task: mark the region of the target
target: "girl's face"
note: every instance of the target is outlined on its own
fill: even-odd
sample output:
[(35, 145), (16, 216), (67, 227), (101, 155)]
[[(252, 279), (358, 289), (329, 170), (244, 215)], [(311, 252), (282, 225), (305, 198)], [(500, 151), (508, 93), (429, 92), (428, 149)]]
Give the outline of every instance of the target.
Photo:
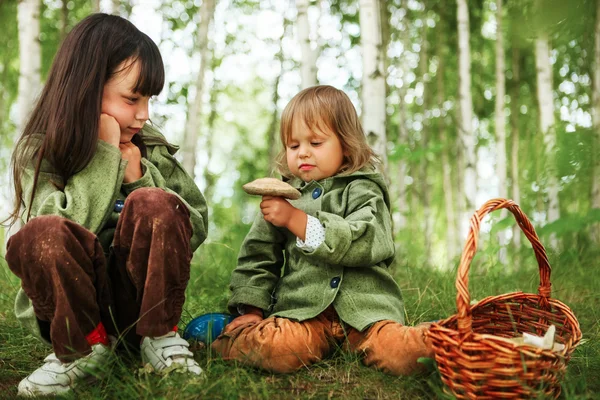
[(120, 142), (125, 143), (130, 142), (134, 135), (138, 133), (149, 117), (148, 105), (150, 97), (135, 93), (132, 90), (137, 80), (139, 72), (139, 65), (136, 61), (132, 66), (130, 60), (125, 60), (117, 69), (119, 72), (113, 75), (111, 79), (104, 85), (102, 101), (101, 112), (109, 115), (115, 118), (119, 125), (121, 133)]
[(286, 146), (286, 155), (288, 167), (292, 174), (306, 182), (313, 180), (319, 180), (333, 176), (338, 172), (343, 164), (344, 159), (344, 155), (341, 142), (335, 133), (326, 128), (322, 131), (315, 132), (310, 130), (306, 125), (302, 118), (294, 118), (292, 125), (292, 130), (291, 135)]

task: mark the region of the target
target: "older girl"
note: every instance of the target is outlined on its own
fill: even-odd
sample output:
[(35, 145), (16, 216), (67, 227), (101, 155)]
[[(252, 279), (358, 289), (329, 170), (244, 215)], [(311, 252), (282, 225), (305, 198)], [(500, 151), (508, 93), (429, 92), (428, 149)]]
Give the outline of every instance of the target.
[(44, 360), (44, 364), (19, 383), (19, 394), (24, 396), (66, 393), (82, 380), (105, 373), (111, 357), (109, 335), (122, 334), (128, 343), (140, 349), (143, 360), (159, 371), (173, 365), (199, 375), (201, 370), (188, 348), (188, 343), (175, 332), (180, 319), (193, 251), (206, 239), (207, 207), (201, 192), (173, 156), (178, 148), (167, 143), (163, 136), (147, 124), (149, 98), (161, 92), (164, 82), (164, 67), (159, 50), (150, 38), (124, 19), (106, 14), (94, 14), (81, 21), (67, 36), (56, 56), (45, 86), (14, 152), (12, 161), (16, 199), (13, 220), (23, 215), (26, 225), (9, 240), (6, 259), (11, 270), (21, 279), (22, 287), (16, 299), (16, 313), (26, 326), (53, 347), (54, 352)]

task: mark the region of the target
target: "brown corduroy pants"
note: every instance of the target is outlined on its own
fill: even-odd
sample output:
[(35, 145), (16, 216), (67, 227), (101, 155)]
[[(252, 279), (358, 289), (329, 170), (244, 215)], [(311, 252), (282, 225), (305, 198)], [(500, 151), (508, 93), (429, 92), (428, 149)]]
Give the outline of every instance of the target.
[(6, 257), (9, 267), (22, 281), (22, 288), (31, 301), (43, 335), (45, 330), (58, 358), (67, 361), (91, 352), (86, 337), (101, 321), (109, 334), (123, 334), (127, 342), (139, 348), (140, 336), (159, 336), (168, 333), (179, 321), (185, 297), (184, 293), (188, 282), (191, 258), (190, 242), (192, 231), (189, 211), (177, 196), (156, 188), (140, 188), (131, 193), (127, 198), (118, 221), (108, 260), (98, 239), (92, 232), (69, 220), (56, 216), (40, 216), (32, 219), (8, 241)]
[(244, 364), (276, 373), (289, 373), (317, 362), (328, 356), (341, 344), (344, 350), (360, 354), (364, 364), (393, 375), (409, 375), (423, 370), (423, 365), (416, 362), (421, 357), (433, 357), (433, 351), (430, 343), (424, 334), (431, 324), (425, 323), (411, 328), (389, 320), (379, 321), (362, 333), (340, 321), (335, 309), (331, 306), (317, 317), (301, 322), (279, 317), (270, 317), (258, 323), (241, 326), (233, 330), (225, 329), (224, 333), (212, 344), (212, 349), (225, 360), (235, 360)]

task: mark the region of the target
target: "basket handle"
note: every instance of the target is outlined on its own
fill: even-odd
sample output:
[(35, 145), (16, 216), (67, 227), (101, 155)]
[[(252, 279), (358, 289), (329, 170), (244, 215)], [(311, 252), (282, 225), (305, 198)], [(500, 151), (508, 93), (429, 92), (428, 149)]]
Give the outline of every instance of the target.
[(551, 290), (550, 280), (551, 270), (545, 248), (540, 242), (533, 226), (517, 204), (513, 201), (501, 198), (496, 198), (486, 202), (470, 219), (470, 228), (461, 258), (456, 278), (457, 300), (457, 324), (460, 335), (464, 337), (472, 332), (472, 319), (470, 301), (470, 295), (468, 287), (470, 264), (476, 252), (481, 220), (489, 213), (504, 208), (509, 210), (514, 216), (519, 226), (532, 245), (538, 263), (540, 276), (540, 285), (537, 291), (541, 297), (540, 306), (547, 310), (550, 306), (549, 301)]

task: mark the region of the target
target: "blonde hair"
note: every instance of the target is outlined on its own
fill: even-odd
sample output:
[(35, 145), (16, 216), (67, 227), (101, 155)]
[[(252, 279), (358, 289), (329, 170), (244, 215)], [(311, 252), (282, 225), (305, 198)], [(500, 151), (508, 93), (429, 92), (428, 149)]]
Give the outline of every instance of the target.
[(375, 167), (379, 160), (368, 144), (361, 124), (355, 109), (349, 97), (342, 91), (327, 85), (318, 85), (303, 90), (293, 97), (283, 111), (280, 123), (280, 137), (283, 148), (275, 159), (279, 172), (290, 179), (292, 175), (287, 164), (286, 151), (286, 144), (291, 136), (294, 118), (301, 118), (310, 130), (320, 132), (327, 130), (332, 132), (337, 136), (341, 143), (344, 156), (342, 165), (338, 173), (349, 174), (367, 166)]

